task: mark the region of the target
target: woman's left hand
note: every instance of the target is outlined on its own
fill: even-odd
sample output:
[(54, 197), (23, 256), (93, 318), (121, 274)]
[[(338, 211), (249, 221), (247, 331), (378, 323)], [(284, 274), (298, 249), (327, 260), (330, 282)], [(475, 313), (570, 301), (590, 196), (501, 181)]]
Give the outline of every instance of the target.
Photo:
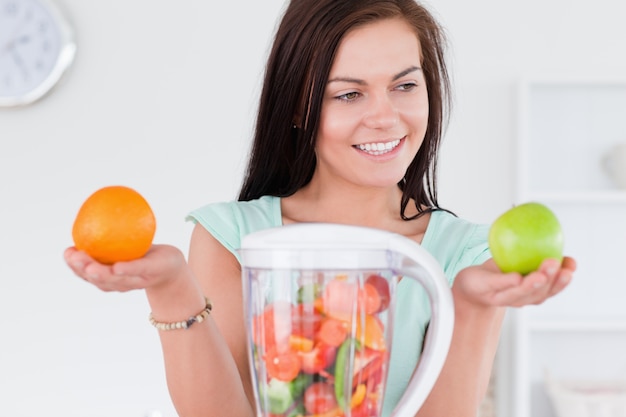
[(537, 270), (524, 276), (518, 273), (502, 273), (492, 259), (483, 264), (466, 268), (458, 273), (452, 289), (457, 303), (462, 300), (470, 303), (484, 306), (517, 307), (540, 304), (549, 298), (561, 292), (570, 282), (576, 269), (576, 261), (570, 257), (564, 257), (561, 263), (554, 259), (545, 260)]

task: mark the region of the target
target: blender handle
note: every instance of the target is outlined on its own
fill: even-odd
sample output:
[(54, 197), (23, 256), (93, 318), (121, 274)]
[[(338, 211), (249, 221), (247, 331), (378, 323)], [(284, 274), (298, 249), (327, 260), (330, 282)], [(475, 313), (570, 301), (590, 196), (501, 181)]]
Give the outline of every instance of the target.
[(388, 243), (391, 251), (403, 255), (403, 262), (398, 272), (404, 276), (417, 280), (425, 289), (429, 297), (432, 314), (425, 340), (425, 344), (416, 369), (404, 393), (392, 413), (392, 417), (414, 417), (416, 412), (420, 409), (433, 387), (446, 360), (452, 338), (454, 323), (454, 306), (450, 287), (441, 267), (432, 255), (415, 242), (402, 239), (394, 239)]

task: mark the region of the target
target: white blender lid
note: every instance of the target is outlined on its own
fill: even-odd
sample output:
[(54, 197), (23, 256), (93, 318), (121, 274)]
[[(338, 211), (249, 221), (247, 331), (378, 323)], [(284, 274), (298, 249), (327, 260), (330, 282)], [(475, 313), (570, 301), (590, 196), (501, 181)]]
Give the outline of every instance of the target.
[(377, 229), (350, 225), (323, 223), (297, 223), (263, 230), (245, 236), (242, 240), (241, 249), (351, 249), (372, 249), (383, 250), (388, 248), (388, 242), (393, 233)]
[[(410, 239), (393, 233), (377, 229), (357, 226), (323, 223), (298, 223), (262, 230), (243, 237), (240, 252), (244, 268), (293, 269), (326, 269), (330, 268), (353, 269), (390, 269), (390, 251), (394, 246), (393, 241)], [(420, 246), (416, 243), (411, 241), (414, 245)]]

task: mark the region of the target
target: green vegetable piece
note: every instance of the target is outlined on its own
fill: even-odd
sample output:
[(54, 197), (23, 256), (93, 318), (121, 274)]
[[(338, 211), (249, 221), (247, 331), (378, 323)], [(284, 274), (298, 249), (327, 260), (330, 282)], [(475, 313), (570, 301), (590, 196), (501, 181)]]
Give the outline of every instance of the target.
[(346, 411), (345, 387), (350, 385), (350, 381), (346, 381), (347, 374), (346, 369), (351, 349), (351, 345), (357, 342), (353, 339), (348, 337), (340, 346), (336, 355), (334, 375), (335, 379), (334, 381), (335, 385), (335, 395), (337, 403), (342, 410)]
[(291, 383), (278, 380), (279, 379), (272, 378), (266, 386), (265, 389), (265, 394), (261, 397), (266, 399), (265, 406), (270, 413), (275, 414), (282, 414), (286, 412), (294, 401), (291, 393), (290, 384)]
[(308, 303), (312, 303), (316, 298), (320, 296), (321, 292), (321, 286), (316, 283), (307, 283), (298, 289), (297, 294), (297, 304)]
[(300, 373), (296, 378), (289, 383), (290, 391), (292, 398), (296, 399), (302, 396), (306, 388), (310, 384), (312, 380), (312, 376), (302, 373)]

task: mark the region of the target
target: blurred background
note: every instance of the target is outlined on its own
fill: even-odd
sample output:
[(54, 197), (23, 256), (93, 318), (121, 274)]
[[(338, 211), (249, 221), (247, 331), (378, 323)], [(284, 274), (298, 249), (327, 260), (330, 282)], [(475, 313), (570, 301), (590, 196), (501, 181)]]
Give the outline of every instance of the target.
[[(73, 276), (62, 260), (63, 249), (71, 245), (71, 225), (84, 198), (103, 185), (123, 184), (138, 189), (151, 203), (158, 221), (155, 242), (174, 244), (186, 252), (192, 225), (183, 221), (187, 212), (209, 202), (236, 199), (247, 154), (266, 55), (284, 0), (221, 2), (198, 0), (167, 1), (163, 0), (108, 1), (54, 0), (74, 26), (78, 47), (75, 62), (54, 90), (45, 98), (27, 107), (0, 109), (0, 333), (0, 415), (19, 417), (62, 415), (69, 417), (115, 417), (175, 416), (166, 388), (157, 333), (148, 323), (149, 308), (142, 293), (104, 294)], [(519, 193), (520, 86), (529, 80), (626, 81), (626, 47), (626, 3), (613, 0), (529, 0), (522, 2), (504, 0), (431, 0), (426, 3), (446, 28), (450, 42), (449, 61), (455, 91), (453, 115), (443, 145), (440, 167), (440, 203), (460, 216), (487, 224), (526, 194)], [(516, 403), (515, 384), (514, 324), (507, 323), (498, 370), (497, 411), (504, 417), (525, 406)], [(567, 164), (568, 152), (580, 145), (567, 142), (550, 157), (558, 171)]]

